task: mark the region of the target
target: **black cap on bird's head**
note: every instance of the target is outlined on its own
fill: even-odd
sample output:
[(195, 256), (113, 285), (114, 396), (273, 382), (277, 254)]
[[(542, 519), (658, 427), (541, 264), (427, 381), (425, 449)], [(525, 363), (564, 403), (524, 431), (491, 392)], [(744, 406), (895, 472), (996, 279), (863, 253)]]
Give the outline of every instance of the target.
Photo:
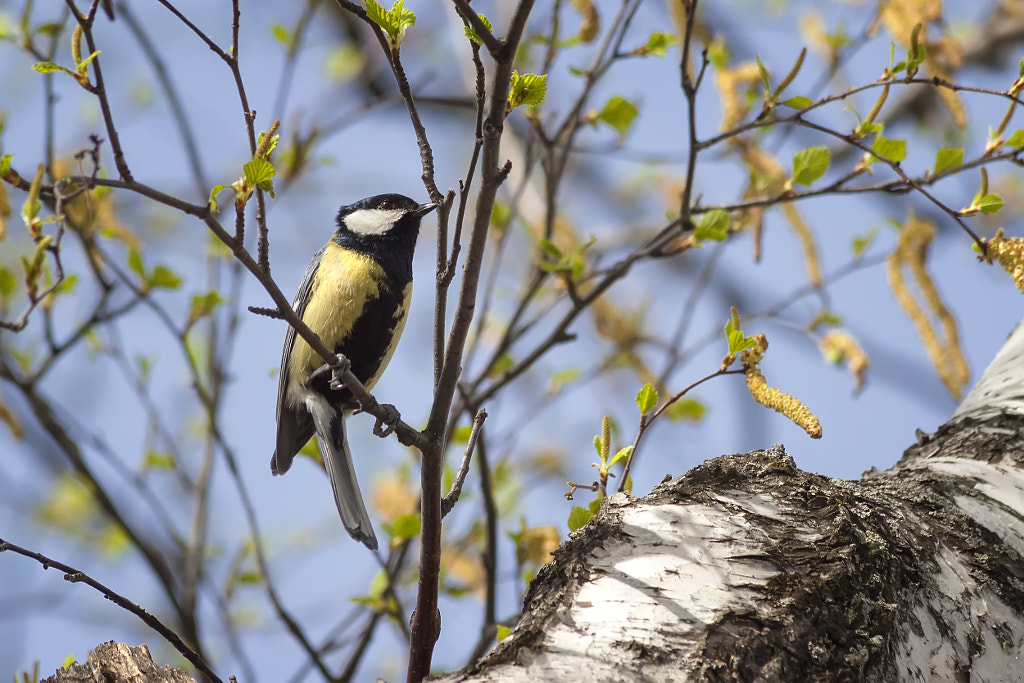
[(436, 208), (435, 204), (420, 204), (410, 198), (400, 194), (383, 194), (366, 198), (352, 204), (340, 208), (337, 217), (339, 232), (349, 235), (362, 242), (381, 240), (390, 241), (407, 241), (410, 237), (414, 243), (418, 231), (421, 218)]

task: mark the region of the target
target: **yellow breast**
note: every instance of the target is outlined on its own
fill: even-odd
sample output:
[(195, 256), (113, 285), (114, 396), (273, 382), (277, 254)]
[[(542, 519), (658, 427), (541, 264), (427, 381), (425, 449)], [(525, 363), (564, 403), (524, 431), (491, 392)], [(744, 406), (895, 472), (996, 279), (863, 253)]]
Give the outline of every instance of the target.
[[(380, 285), (386, 275), (380, 265), (368, 257), (342, 248), (331, 241), (325, 250), (310, 291), (309, 300), (303, 315), (303, 321), (331, 348), (338, 346), (350, 332), (355, 322), (369, 301), (380, 297)], [(299, 382), (323, 364), (321, 357), (300, 337), (296, 337), (289, 365), (290, 377)]]

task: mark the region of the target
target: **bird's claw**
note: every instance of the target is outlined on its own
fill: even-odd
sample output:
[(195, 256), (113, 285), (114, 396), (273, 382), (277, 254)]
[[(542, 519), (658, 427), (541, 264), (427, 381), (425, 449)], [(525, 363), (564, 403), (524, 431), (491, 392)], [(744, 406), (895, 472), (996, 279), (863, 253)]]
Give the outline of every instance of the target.
[(376, 421), (372, 432), (377, 436), (382, 438), (388, 436), (395, 431), (396, 426), (400, 419), (400, 415), (394, 405), (388, 404), (380, 404), (379, 407), (382, 413), (381, 415), (376, 417)]
[(351, 368), (351, 363), (347, 357), (340, 353), (336, 355), (338, 363), (337, 368), (325, 363), (309, 374), (305, 381), (307, 386), (311, 385), (315, 379), (328, 372), (332, 372), (332, 376), (329, 385), (332, 390), (337, 390), (343, 388), (340, 377)]
[(339, 390), (344, 388), (341, 378), (346, 372), (350, 371), (351, 367), (351, 361), (345, 355), (338, 353), (336, 357), (338, 361), (338, 365), (332, 368), (332, 373), (329, 385), (332, 390)]

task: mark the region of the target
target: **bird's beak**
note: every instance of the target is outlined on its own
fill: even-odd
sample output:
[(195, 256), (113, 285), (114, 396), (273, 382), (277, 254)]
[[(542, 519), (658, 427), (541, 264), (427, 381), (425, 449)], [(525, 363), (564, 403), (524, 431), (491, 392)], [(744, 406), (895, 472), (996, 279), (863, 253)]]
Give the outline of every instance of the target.
[(418, 206), (412, 213), (417, 217), (421, 217), (429, 213), (438, 207), (437, 205), (432, 203), (426, 203)]

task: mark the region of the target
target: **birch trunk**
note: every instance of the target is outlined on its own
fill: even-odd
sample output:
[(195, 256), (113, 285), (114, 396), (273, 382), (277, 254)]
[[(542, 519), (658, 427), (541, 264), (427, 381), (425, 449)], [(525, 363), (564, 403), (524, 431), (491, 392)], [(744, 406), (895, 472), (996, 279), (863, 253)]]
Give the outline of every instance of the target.
[(845, 481), (800, 471), (781, 447), (712, 459), (640, 499), (614, 495), (597, 518), (565, 542), (528, 590), (522, 616), (513, 633), (476, 664), (437, 681), (1024, 681), (1024, 324), (1018, 328), (948, 423), (932, 435), (922, 435), (891, 470), (867, 472), (861, 481)]

